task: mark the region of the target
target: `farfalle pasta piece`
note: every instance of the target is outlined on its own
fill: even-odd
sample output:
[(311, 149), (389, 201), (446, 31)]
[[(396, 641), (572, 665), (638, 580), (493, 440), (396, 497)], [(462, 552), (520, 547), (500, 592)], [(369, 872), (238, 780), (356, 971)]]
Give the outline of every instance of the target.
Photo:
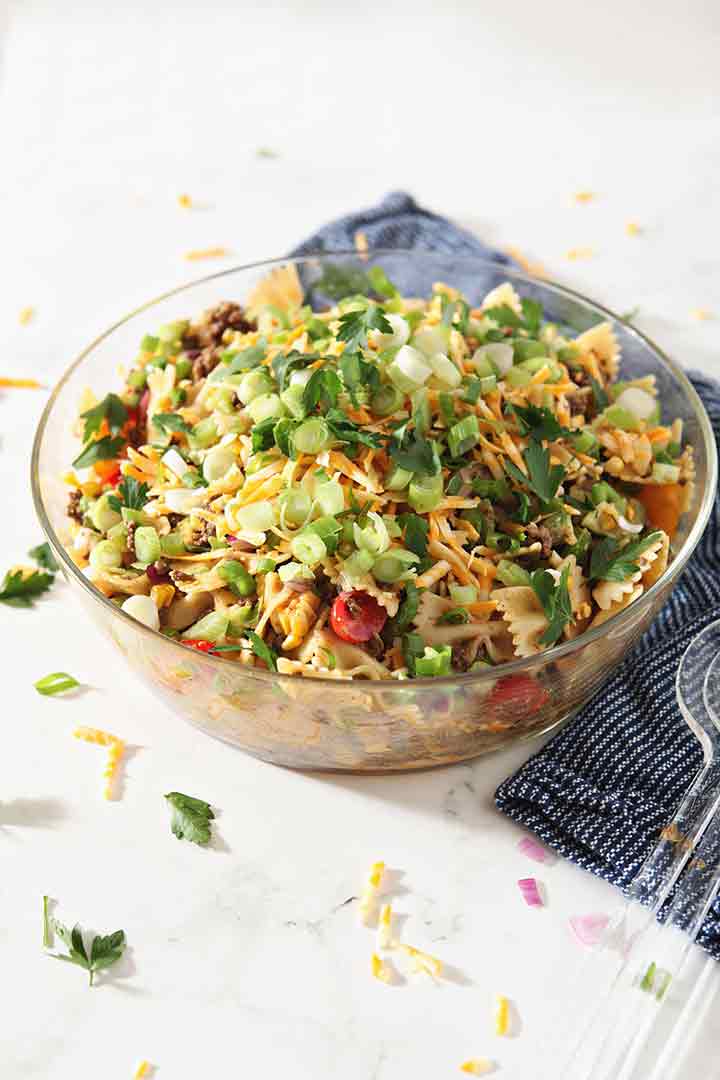
[(311, 646), (312, 660), (326, 669), (332, 666), (331, 660), (335, 662), (332, 671), (343, 677), (373, 679), (388, 679), (392, 674), (386, 666), (372, 657), (361, 647), (343, 641), (329, 629), (322, 629), (312, 635)]
[(573, 618), (566, 626), (564, 632), (566, 638), (573, 639), (583, 632), (592, 613), (591, 593), (583, 572), (574, 555), (569, 556), (558, 562), (557, 569), (562, 573), (565, 567), (569, 567), (568, 584), (568, 590)]
[(522, 315), (522, 307), (520, 297), (509, 282), (505, 282), (492, 289), (484, 298), (481, 305), (483, 310), (495, 307), (506, 306), (510, 308), (518, 315)]
[(611, 324), (606, 321), (594, 326), (578, 336), (574, 342), (581, 354), (591, 354), (606, 381), (611, 381), (617, 378), (619, 370), (621, 350)]
[(538, 640), (548, 628), (548, 623), (539, 600), (530, 586), (512, 586), (493, 591), (491, 595), (511, 635), (515, 654), (520, 657), (530, 657), (542, 651), (544, 647)]
[(390, 617), (396, 615), (399, 607), (400, 599), (398, 594), (381, 589), (369, 574), (359, 577), (351, 577), (341, 571), (337, 579), (342, 590), (347, 591), (357, 589), (365, 592), (374, 597), (377, 601), (387, 612)]
[(670, 549), (670, 537), (663, 531), (655, 557), (648, 566), (641, 562), (642, 581), (645, 588), (650, 588), (661, 577), (668, 565)]
[(643, 585), (638, 585), (633, 587), (630, 591), (622, 595), (605, 610), (601, 610), (594, 616), (589, 625), (588, 629), (594, 628), (603, 624), (617, 613), (628, 606), (640, 597), (644, 590)]
[(474, 621), (458, 624), (438, 624), (437, 620), (444, 614), (459, 606), (452, 599), (427, 591), (420, 595), (417, 614), (414, 620), (415, 629), (422, 637), (425, 644), (435, 647), (445, 645), (451, 645), (484, 636), (487, 623)]
[(660, 538), (647, 547), (636, 559), (638, 570), (623, 581), (612, 581), (602, 580), (592, 590), (593, 599), (601, 610), (609, 610), (613, 605), (621, 603), (626, 596), (633, 593), (638, 584), (648, 575), (652, 573), (652, 568), (656, 561), (664, 559), (667, 565), (668, 536), (663, 533)]

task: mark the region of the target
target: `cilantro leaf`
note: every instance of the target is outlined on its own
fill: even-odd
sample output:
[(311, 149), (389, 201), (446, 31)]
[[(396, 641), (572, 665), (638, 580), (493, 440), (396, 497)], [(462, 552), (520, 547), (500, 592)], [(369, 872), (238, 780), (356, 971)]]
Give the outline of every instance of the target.
[(95, 974), (109, 967), (120, 959), (126, 947), (126, 938), (123, 930), (118, 930), (108, 935), (94, 935), (91, 943), (89, 956), (85, 946), (80, 926), (76, 924), (71, 931), (56, 920), (46, 919), (46, 931), (43, 942), (46, 948), (49, 943), (49, 924), (68, 950), (68, 954), (51, 953), (54, 958), (80, 966), (89, 973), (89, 985), (93, 985)]
[(267, 645), (258, 634), (253, 631), (248, 631), (245, 636), (250, 640), (254, 654), (260, 659), (265, 662), (269, 670), (277, 671), (277, 662), (276, 664), (277, 655), (274, 650)]
[(159, 413), (152, 416), (152, 423), (166, 433), (181, 433), (189, 434), (192, 432), (192, 428), (179, 414), (173, 413)]
[(31, 607), (34, 599), (51, 587), (54, 581), (54, 574), (46, 572), (34, 571), (25, 577), (21, 570), (7, 572), (0, 588), (0, 602), (17, 607)]
[(301, 353), (295, 349), (286, 354), (279, 353), (272, 360), (271, 367), (281, 392), (288, 386), (290, 376), (293, 372), (304, 368), (319, 358), (319, 353)]
[(520, 469), (507, 459), (502, 460), (506, 471), (520, 484), (527, 487), (538, 496), (543, 503), (548, 503), (555, 497), (557, 490), (565, 475), (565, 469), (560, 465), (550, 466), (550, 451), (532, 438), (523, 455), (529, 475), (525, 476)]
[(549, 625), (539, 639), (540, 644), (553, 646), (561, 635), (565, 627), (572, 619), (572, 607), (569, 594), (568, 583), (570, 567), (565, 566), (557, 583), (552, 574), (543, 569), (534, 571), (530, 577), (530, 584), (542, 606)]
[(540, 329), (543, 316), (543, 309), (542, 305), (539, 301), (528, 298), (524, 298), (520, 301), (523, 315), (523, 321), (525, 326), (532, 336), (536, 336)]
[(521, 319), (512, 308), (504, 304), (483, 311), (483, 316), (491, 319), (504, 327), (521, 327)]
[(369, 304), (367, 308), (361, 311), (349, 311), (340, 317), (340, 326), (337, 333), (338, 340), (345, 342), (348, 351), (354, 351), (365, 346), (367, 342), (368, 333), (372, 330), (378, 330), (383, 333), (392, 334), (392, 327), (383, 310), (375, 304)]
[(427, 545), (429, 526), (428, 521), (414, 513), (407, 512), (399, 515), (398, 522), (403, 531), (405, 546), (422, 560), (428, 556)]
[(389, 446), (389, 455), (398, 466), (421, 476), (434, 476), (440, 472), (441, 465), (435, 444), (413, 431), (411, 436), (404, 439), (402, 443)]
[(592, 376), (588, 374), (588, 377), (592, 391), (595, 404), (598, 411), (604, 410), (609, 404), (609, 397), (607, 393), (600, 383)]
[(636, 560), (645, 549), (660, 539), (662, 535), (658, 530), (643, 538), (627, 544), (623, 547), (617, 540), (611, 537), (606, 537), (593, 549), (590, 564), (590, 579), (595, 580), (599, 579), (614, 582), (620, 582), (624, 581), (639, 570)]
[(124, 445), (124, 438), (118, 437), (105, 436), (86, 445), (78, 456), (72, 463), (75, 468), (85, 468), (103, 460), (111, 460), (117, 458)]
[(529, 435), (537, 441), (547, 440), (551, 441), (573, 435), (569, 429), (559, 424), (551, 410), (546, 407), (538, 407), (531, 404), (526, 407), (515, 405), (509, 405), (506, 411), (516, 417), (522, 435)]
[(125, 423), (128, 417), (128, 411), (121, 399), (115, 393), (109, 393), (105, 398), (92, 408), (81, 414), (81, 418), (85, 420), (83, 441), (87, 442), (93, 434), (99, 431), (105, 419), (112, 435), (117, 434)]
[(29, 556), (34, 560), (39, 567), (51, 573), (55, 573), (59, 570), (59, 566), (52, 553), (49, 544), (46, 542), (35, 547), (28, 552)]
[(342, 389), (342, 383), (336, 371), (328, 367), (322, 367), (314, 371), (304, 389), (302, 399), (303, 407), (308, 414), (318, 405), (322, 403), (326, 409), (332, 409), (337, 403), (337, 399)]
[(202, 800), (177, 792), (170, 792), (164, 796), (172, 809), (171, 830), (178, 839), (186, 839), (199, 845), (205, 845), (209, 842), (211, 834), (211, 822), (215, 816), (209, 804)]
[(108, 502), (112, 509), (119, 513), (123, 505), (129, 509), (140, 510), (148, 500), (147, 494), (149, 490), (147, 483), (137, 481), (135, 478), (127, 476), (120, 483), (117, 488), (118, 495), (109, 495)]

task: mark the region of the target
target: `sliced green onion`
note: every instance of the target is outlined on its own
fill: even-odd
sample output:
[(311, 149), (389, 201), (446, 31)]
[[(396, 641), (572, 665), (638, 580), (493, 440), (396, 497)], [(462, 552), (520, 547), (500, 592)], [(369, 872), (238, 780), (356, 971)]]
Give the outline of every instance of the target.
[(513, 388), (520, 388), (529, 385), (532, 380), (531, 374), (520, 367), (514, 365), (507, 373), (504, 377), (507, 384)]
[(480, 379), (480, 392), (482, 396), (497, 390), (497, 377), (493, 375), (488, 376), (485, 376)]
[(137, 390), (141, 390), (145, 388), (147, 381), (147, 373), (145, 369), (134, 369), (128, 375), (127, 382), (129, 386)]
[(303, 488), (293, 488), (287, 490), (280, 495), (278, 502), (281, 526), (286, 527), (287, 523), (294, 526), (304, 525), (310, 515), (312, 507), (312, 501), (309, 494)]
[(147, 564), (154, 562), (160, 558), (162, 551), (159, 537), (157, 531), (152, 526), (140, 526), (135, 529), (134, 538), (134, 546), (138, 561)]
[(455, 411), (454, 399), (452, 395), (445, 391), (441, 391), (438, 395), (438, 400), (441, 414), (448, 428), (453, 425), (457, 417)]
[(361, 578), (371, 569), (375, 560), (371, 554), (365, 550), (361, 550), (355, 552), (344, 561), (342, 565), (343, 571), (352, 579)]
[(464, 389), (462, 396), (462, 400), (469, 404), (475, 404), (481, 395), (482, 385), (480, 378), (470, 378), (465, 380)]
[(412, 417), (415, 428), (419, 434), (424, 435), (429, 431), (432, 421), (427, 389), (424, 386), (412, 394)]
[(385, 490), (398, 491), (404, 489), (409, 483), (413, 476), (412, 472), (394, 464), (385, 478)]
[(604, 409), (603, 416), (607, 423), (622, 430), (629, 431), (638, 431), (640, 422), (633, 413), (619, 405), (612, 405)]
[(302, 384), (292, 383), (280, 394), (281, 400), (293, 418), (300, 420), (304, 419), (306, 415), (306, 410), (303, 402), (304, 388)]
[(342, 527), (341, 523), (335, 518), (328, 515), (317, 519), (309, 524), (304, 531), (316, 533), (323, 541), (329, 554), (333, 554), (337, 547)]
[(267, 500), (262, 500), (242, 507), (235, 511), (234, 516), (241, 531), (256, 532), (264, 532), (276, 523), (276, 505)]
[(228, 634), (232, 636), (239, 637), (244, 636), (245, 632), (248, 627), (256, 624), (258, 613), (257, 605), (251, 604), (236, 604), (227, 609), (226, 613), (229, 619)]
[(121, 514), (111, 507), (109, 500), (112, 496), (112, 493), (105, 493), (96, 500), (91, 509), (88, 516), (97, 530), (101, 532), (106, 532), (113, 526), (122, 520)]
[(372, 574), (379, 581), (383, 583), (393, 583), (403, 579), (412, 565), (420, 561), (416, 554), (405, 549), (393, 548), (375, 560), (372, 566)]
[(247, 406), (247, 411), (252, 418), (255, 424), (259, 424), (263, 421), (272, 418), (280, 418), (285, 412), (285, 408), (278, 394), (274, 393), (262, 393), (258, 396), (254, 397)]
[(193, 449), (205, 449), (217, 442), (218, 434), (216, 425), (212, 417), (207, 417), (194, 426), (189, 437), (189, 443)]
[(122, 549), (126, 544), (128, 532), (126, 523), (122, 521), (109, 528), (107, 535), (107, 538), (112, 541)]
[(157, 336), (161, 342), (167, 342), (172, 343), (180, 339), (187, 330), (188, 324), (188, 320), (179, 320), (166, 324), (160, 327), (158, 331)]
[(164, 536), (160, 537), (161, 553), (171, 557), (184, 554), (186, 551), (186, 545), (181, 535), (176, 532), (172, 532)]
[(448, 445), (451, 453), (454, 458), (460, 457), (478, 443), (480, 434), (477, 416), (471, 414), (466, 416), (449, 430), (448, 437)]
[(213, 611), (206, 615), (197, 622), (182, 632), (181, 637), (188, 639), (197, 639), (217, 642), (226, 636), (229, 624), (228, 616), (217, 611)]
[(241, 597), (249, 597), (257, 591), (255, 581), (239, 560), (226, 560), (218, 564), (217, 569), (219, 575), (229, 586), (232, 592)]
[(140, 345), (140, 351), (153, 353), (159, 344), (159, 338), (149, 334), (145, 334), (141, 340)]
[(391, 540), (402, 536), (402, 530), (395, 515), (383, 514), (382, 517)]
[(401, 391), (408, 393), (412, 393), (425, 383), (433, 373), (433, 369), (429, 365), (421, 352), (409, 345), (404, 345), (398, 351), (393, 362), (387, 367), (387, 374), (392, 383)]
[(517, 338), (513, 342), (514, 357), (516, 362), (518, 362), (538, 357), (547, 357), (547, 346), (543, 343), (538, 341), (521, 338)]
[(358, 550), (365, 550), (376, 557), (384, 553), (390, 547), (390, 539), (387, 528), (381, 516), (374, 511), (367, 514), (368, 525), (362, 529), (356, 522), (353, 526), (353, 538)]
[(79, 686), (79, 682), (72, 676), (65, 672), (54, 672), (40, 679), (34, 683), (34, 687), (41, 695), (50, 696), (68, 691)]
[(661, 484), (674, 484), (678, 482), (680, 477), (680, 467), (673, 464), (664, 464), (656, 462), (653, 467), (651, 475), (652, 479)]
[(651, 962), (646, 971), (640, 983), (640, 988), (645, 991), (650, 991), (652, 990), (657, 967), (655, 962)]
[(261, 368), (252, 370), (246, 373), (242, 378), (236, 390), (237, 395), (244, 405), (247, 405), (259, 396), (266, 394), (272, 391), (275, 386), (271, 377), (265, 369)]
[(574, 434), (572, 440), (574, 448), (580, 453), (587, 453), (595, 449), (598, 443), (597, 437), (590, 429), (584, 429)]
[(275, 570), (276, 563), (272, 558), (266, 557), (261, 557), (256, 564), (256, 572), (265, 574)]
[(627, 502), (626, 498), (616, 491), (607, 482), (603, 481), (593, 484), (590, 493), (590, 499), (595, 508), (603, 502), (616, 504), (624, 514), (626, 508)]
[(304, 421), (296, 430), (293, 437), (293, 441), (295, 448), (299, 453), (315, 455), (328, 447), (334, 441), (328, 424), (320, 417)]
[(95, 570), (99, 571), (122, 567), (123, 554), (118, 545), (109, 540), (104, 540), (95, 545), (90, 552), (89, 559), (90, 566)]
[(179, 381), (187, 378), (190, 376), (192, 369), (192, 361), (187, 357), (179, 357), (175, 364), (176, 379)]
[(336, 481), (327, 481), (317, 485), (315, 489), (314, 504), (325, 516), (334, 516), (343, 512), (345, 508), (345, 496), (343, 486)]
[(417, 350), (429, 357), (437, 353), (443, 353), (447, 350), (450, 340), (450, 328), (443, 325), (436, 326), (419, 331), (413, 336), (412, 343)]
[(309, 567), (298, 562), (288, 562), (279, 567), (278, 573), (280, 578), (283, 582), (295, 580), (314, 580), (314, 575), (312, 571)]
[(530, 575), (526, 570), (510, 561), (501, 559), (497, 566), (497, 577), (505, 586), (526, 586), (530, 585)]
[(408, 501), (413, 508), (419, 513), (428, 513), (435, 509), (442, 499), (443, 491), (442, 474), (429, 477), (414, 477), (409, 486)]
[(442, 386), (451, 389), (455, 389), (460, 386), (462, 379), (462, 374), (454, 363), (442, 352), (438, 352), (428, 356), (427, 361), (431, 366), (434, 378), (441, 383)]
[(373, 396), (371, 400), (371, 408), (373, 413), (381, 417), (392, 415), (403, 407), (405, 396), (399, 388), (392, 384), (388, 383), (383, 385)]
[(449, 644), (436, 648), (425, 646), (424, 655), (415, 658), (415, 674), (419, 677), (432, 677), (448, 675), (451, 671), (451, 664), (452, 654)]
[(235, 451), (229, 446), (219, 446), (210, 450), (204, 459), (202, 469), (204, 478), (210, 483), (218, 480), (225, 476), (235, 463)]
[(449, 593), (452, 600), (457, 604), (462, 605), (472, 603), (477, 600), (477, 589), (473, 586), (464, 586), (452, 584), (449, 587)]
[(320, 535), (314, 532), (306, 531), (292, 540), (290, 547), (292, 555), (302, 563), (309, 566), (315, 565), (327, 557), (327, 548)]
[(484, 345), (475, 351), (471, 360), (472, 365), (481, 377), (492, 375), (503, 377), (507, 374), (513, 365), (513, 347), (506, 343), (498, 342)]

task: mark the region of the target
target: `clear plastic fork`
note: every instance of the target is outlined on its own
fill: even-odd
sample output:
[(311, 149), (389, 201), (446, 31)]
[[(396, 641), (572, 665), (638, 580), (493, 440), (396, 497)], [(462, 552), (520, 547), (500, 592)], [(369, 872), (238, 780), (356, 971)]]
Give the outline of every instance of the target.
[[(571, 1046), (557, 1058), (549, 1075), (580, 1080), (658, 1080), (669, 1073), (656, 1071), (671, 1043), (678, 1002), (683, 993), (682, 970), (708, 911), (720, 889), (720, 620), (707, 627), (691, 642), (681, 660), (676, 680), (677, 698), (682, 715), (702, 746), (704, 763), (675, 814), (634, 880), (625, 903), (611, 921), (603, 940), (581, 972), (582, 986), (591, 985), (597, 990), (589, 1011), (575, 1027)], [(677, 885), (662, 925), (655, 918)]]

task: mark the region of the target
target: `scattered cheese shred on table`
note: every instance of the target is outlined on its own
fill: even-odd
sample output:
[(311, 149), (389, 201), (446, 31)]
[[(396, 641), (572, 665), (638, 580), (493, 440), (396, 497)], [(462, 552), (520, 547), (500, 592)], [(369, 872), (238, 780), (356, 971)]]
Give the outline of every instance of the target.
[(230, 255), (229, 249), (220, 246), (203, 249), (191, 250), (185, 254), (185, 260), (194, 261), (216, 258), (220, 258)]
[(357, 230), (354, 235), (354, 243), (356, 250), (359, 254), (365, 254), (368, 250), (368, 240), (366, 234), (361, 230)]
[(509, 1002), (508, 998), (502, 995), (497, 995), (495, 1006), (495, 1031), (496, 1035), (500, 1036), (507, 1035), (509, 1028)]
[(438, 959), (410, 945), (404, 944), (400, 944), (400, 950), (413, 959), (414, 963), (413, 971), (427, 974), (433, 977), (440, 977), (442, 974), (442, 962)]
[(368, 873), (359, 904), (359, 911), (362, 923), (367, 923), (373, 912), (385, 869), (385, 862), (379, 861), (373, 864)]
[(84, 727), (78, 727), (73, 733), (75, 737), (84, 741), (108, 748), (107, 760), (103, 775), (105, 781), (103, 793), (106, 800), (112, 798), (115, 777), (125, 750), (125, 743), (116, 737), (99, 729)]
[(39, 389), (44, 385), (34, 379), (0, 377), (0, 388), (20, 388)]
[(390, 983), (392, 980), (392, 973), (390, 968), (377, 953), (373, 953), (371, 959), (371, 970), (373, 977), (384, 983)]
[(594, 249), (587, 247), (580, 247), (576, 248), (572, 248), (567, 251), (565, 257), (571, 261), (576, 261), (591, 258), (594, 254)]
[(393, 944), (392, 937), (392, 907), (391, 903), (386, 903), (381, 906), (378, 920), (377, 941), (377, 947), (381, 950), (387, 950), (391, 948)]
[(180, 194), (177, 198), (178, 203), (180, 207), (188, 209), (192, 207), (192, 199), (190, 195), (186, 194)]
[(484, 1075), (490, 1071), (493, 1067), (492, 1062), (488, 1059), (484, 1058), (482, 1059), (470, 1059), (464, 1062), (460, 1066), (460, 1071), (472, 1075)]
[(532, 260), (527, 257), (516, 247), (508, 247), (506, 251), (526, 272), (536, 277), (542, 278), (546, 276), (547, 272), (543, 264)]
[(144, 1060), (138, 1066), (134, 1076), (133, 1080), (142, 1080), (145, 1078), (149, 1077), (152, 1066), (148, 1061)]
[(698, 321), (705, 321), (713, 318), (712, 313), (708, 309), (700, 307), (691, 310), (690, 317)]
[(639, 224), (633, 221), (628, 221), (625, 226), (625, 231), (627, 235), (632, 236), (636, 236), (641, 234), (642, 230)]
[(19, 313), (19, 321), (21, 325), (28, 325), (34, 316), (35, 310), (33, 306), (24, 306)]
[(591, 191), (583, 190), (575, 193), (573, 197), (576, 204), (587, 204), (595, 199), (595, 193)]

